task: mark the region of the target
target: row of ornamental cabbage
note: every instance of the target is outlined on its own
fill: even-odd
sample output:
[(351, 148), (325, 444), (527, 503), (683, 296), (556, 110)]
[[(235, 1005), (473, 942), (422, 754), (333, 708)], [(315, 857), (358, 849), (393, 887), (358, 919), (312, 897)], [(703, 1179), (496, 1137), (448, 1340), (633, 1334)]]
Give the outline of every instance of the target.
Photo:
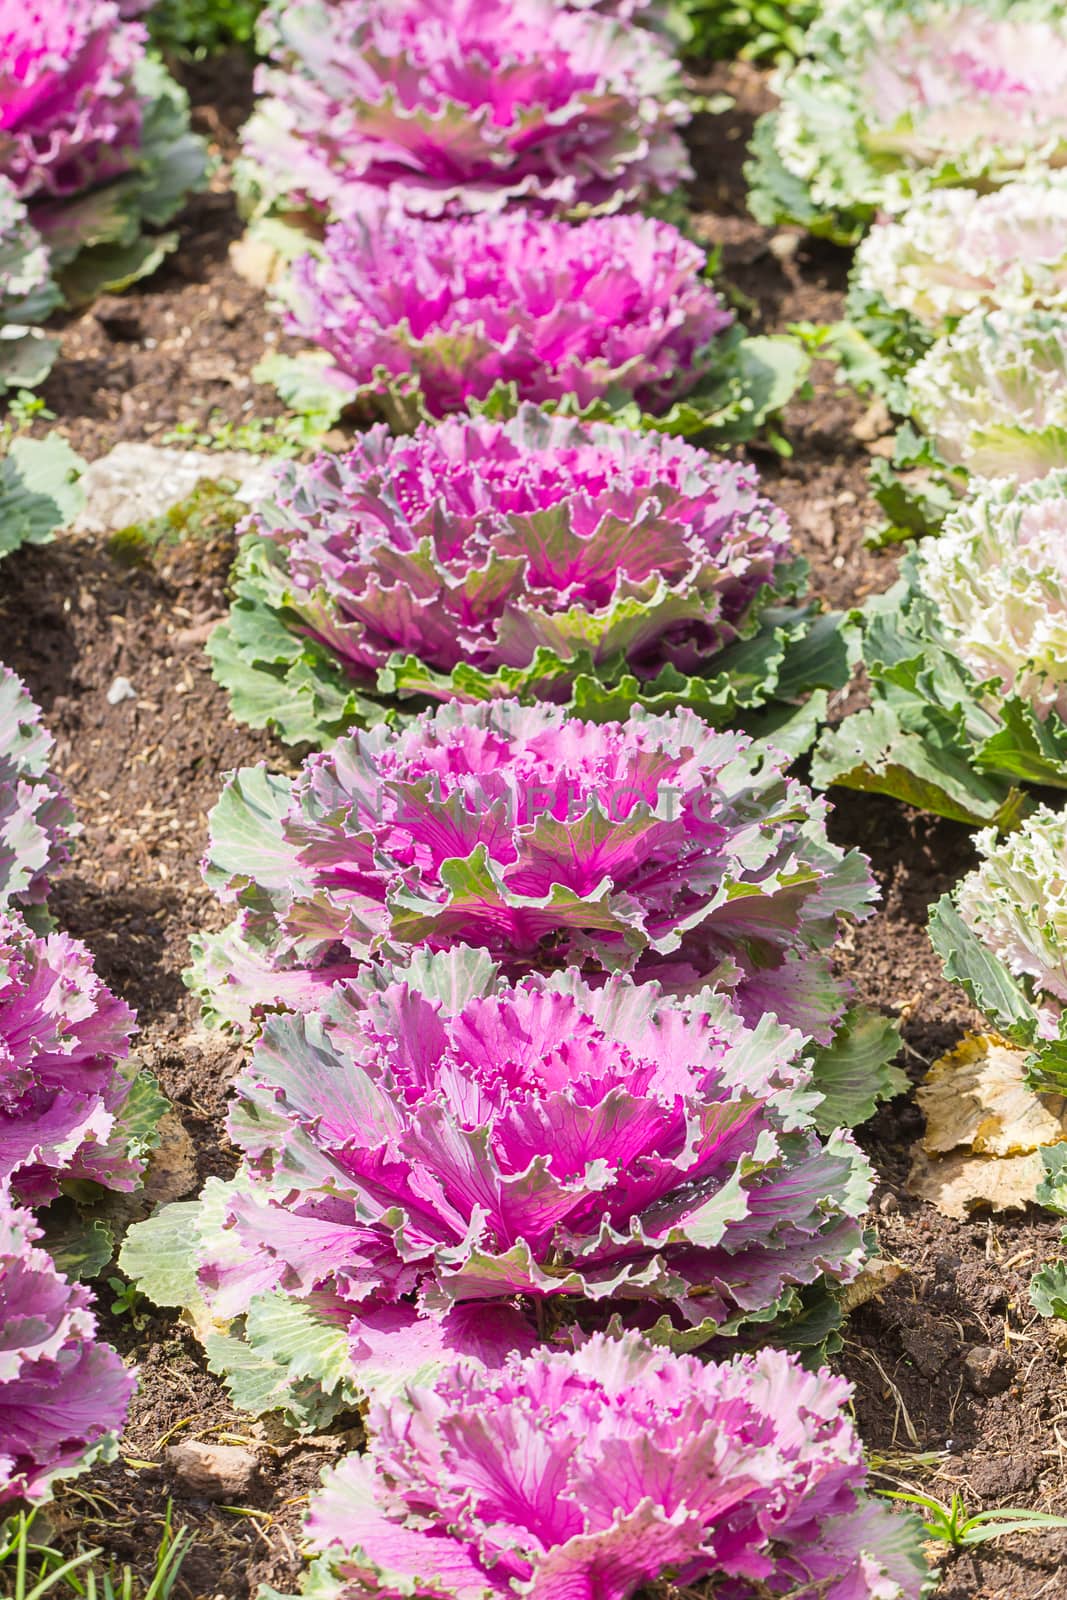
[(237, 177), (263, 250), (278, 252), (277, 300), (289, 330), (313, 347), (302, 355), (270, 358), (260, 370), (294, 406), (324, 420), (378, 415), (397, 429), (470, 408), (508, 415), (524, 400), (727, 442), (751, 435), (779, 409), (806, 369), (798, 344), (783, 338), (747, 338), (704, 275), (706, 253), (670, 222), (636, 214), (643, 204), (675, 207), (691, 169), (676, 127), (690, 116), (669, 37), (655, 26), (657, 7), (565, 4), (557, 0), (393, 0), (300, 0), (294, 5), (268, 4), (260, 23), (259, 103), (244, 132)]
[(4, 1350), (0, 1364), (0, 1503), (47, 1498), (55, 1482), (113, 1454), (135, 1381), (114, 1350), (98, 1340), (89, 1293), (72, 1279), (99, 1269), (112, 1254), (101, 1222), (88, 1236), (77, 1226), (77, 1206), (106, 1191), (133, 1191), (141, 1185), (160, 1097), (126, 1067), (134, 1014), (99, 979), (89, 949), (63, 932), (51, 931), (45, 901), (52, 877), (66, 860), (79, 830), (69, 803), (48, 764), (53, 742), (20, 679), (0, 664), (0, 1320)]
[(324, 415), (386, 418), (345, 452), (282, 468), (243, 526), (234, 605), (210, 650), (238, 717), (314, 752), (292, 777), (258, 766), (230, 775), (212, 817), (204, 877), (234, 921), (196, 941), (189, 978), (208, 1016), (246, 1035), (227, 1128), (240, 1165), (128, 1233), (121, 1265), (154, 1300), (189, 1312), (238, 1407), (315, 1430), (370, 1401), (368, 1450), (332, 1473), (309, 1512), (310, 1594), (630, 1595), (667, 1577), (742, 1599), (815, 1585), (827, 1596), (916, 1597), (925, 1574), (911, 1524), (868, 1499), (844, 1383), (765, 1346), (769, 1338), (818, 1349), (836, 1322), (835, 1290), (861, 1271), (870, 1173), (848, 1129), (898, 1086), (892, 1027), (859, 1009), (830, 957), (840, 930), (869, 914), (876, 893), (865, 858), (828, 841), (824, 810), (763, 737), (802, 749), (849, 656), (834, 622), (807, 608), (786, 522), (749, 469), (668, 437), (669, 430), (739, 438), (774, 407), (776, 373), (702, 275), (703, 251), (633, 206), (673, 190), (689, 170), (675, 127), (687, 113), (657, 7), (534, 0), (303, 0), (264, 10), (259, 105), (245, 134), (242, 185), (281, 258), (287, 325), (319, 351), (275, 376)]
[(203, 185), (208, 168), (205, 144), (190, 132), (187, 96), (148, 51), (145, 27), (114, 0), (46, 0), (28, 7), (23, 0), (2, 0), (0, 7), (0, 120), (4, 133), (0, 155), (0, 392), (34, 385), (46, 377), (57, 347), (39, 326), (60, 303), (82, 304), (104, 289), (120, 289), (154, 269), (177, 244), (178, 234), (167, 229), (188, 191)]
[(940, 530), (905, 559), (899, 584), (865, 604), (861, 645), (871, 705), (822, 737), (814, 757), (815, 782), (878, 790), (962, 821), (1011, 825), (1027, 809), (1027, 785), (1066, 786), (1063, 533), (1067, 522), (1067, 197), (1067, 126), (1062, 89), (1067, 80), (1067, 24), (1061, 7), (1041, 0), (893, 0), (874, 8), (842, 0), (827, 7), (808, 35), (805, 58), (780, 74), (781, 107), (762, 122), (754, 144), (752, 209), (765, 220), (794, 220), (843, 240), (860, 238), (851, 279), (848, 323), (833, 340), (852, 374), (881, 393), (904, 419), (892, 467), (876, 463), (875, 489), (899, 535)]
[[(992, 1027), (1027, 1053), (1031, 1088), (1059, 1095), (1067, 1082), (1065, 987), (1067, 842), (1062, 805), (1037, 804), (1031, 789), (1067, 790), (1067, 189), (1067, 16), (1052, 0), (898, 0), (878, 7), (831, 4), (806, 40), (807, 59), (780, 75), (781, 108), (763, 121), (753, 149), (753, 208), (765, 221), (793, 219), (839, 240), (860, 240), (851, 277), (847, 325), (832, 334), (848, 368), (904, 418), (893, 463), (903, 477), (877, 468), (878, 496), (900, 534), (928, 534), (903, 563), (898, 584), (863, 607), (862, 650), (870, 704), (821, 737), (812, 762), (816, 783), (877, 790), (960, 821), (987, 825), (976, 839), (982, 863), (933, 909), (930, 934), (950, 978), (958, 980)], [(1038, 1274), (1032, 1294), (1039, 1311), (1067, 1316), (1067, 1267), (1060, 1261)], [(1067, 1162), (1051, 1148), (1038, 1200), (1067, 1213)]]
[[(878, 496), (898, 530), (935, 527), (971, 475), (1027, 480), (1067, 464), (1067, 345), (1061, 316), (1067, 243), (1063, 166), (1067, 163), (1067, 23), (1057, 0), (888, 0), (877, 6), (834, 0), (807, 34), (804, 58), (779, 74), (781, 105), (758, 126), (749, 170), (752, 208), (764, 222), (793, 221), (842, 241), (860, 241), (852, 274), (847, 322), (831, 340), (857, 381), (875, 388), (904, 420), (894, 462), (904, 477), (876, 468)], [(935, 472), (934, 485), (916, 488), (912, 468)]]

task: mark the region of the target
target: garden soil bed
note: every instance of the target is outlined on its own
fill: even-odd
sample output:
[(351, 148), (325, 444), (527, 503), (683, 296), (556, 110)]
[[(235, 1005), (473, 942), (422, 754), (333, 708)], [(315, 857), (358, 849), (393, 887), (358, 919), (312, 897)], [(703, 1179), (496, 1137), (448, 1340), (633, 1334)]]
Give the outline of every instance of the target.
[[(196, 1008), (180, 981), (190, 933), (224, 919), (198, 878), (208, 813), (225, 772), (244, 762), (284, 759), (271, 739), (236, 728), (208, 670), (203, 640), (226, 606), (229, 541), (180, 546), (149, 567), (123, 568), (99, 539), (66, 537), (48, 548), (26, 550), (0, 570), (0, 657), (23, 675), (57, 736), (56, 761), (84, 827), (75, 862), (57, 884), (53, 904), (61, 923), (92, 946), (102, 974), (140, 1013), (139, 1055), (171, 1098), (195, 1149), (196, 1183), (235, 1166), (223, 1132), (227, 1085), (240, 1060), (239, 1046), (198, 1029)], [(1035, 1265), (1056, 1250), (1059, 1228), (1041, 1212), (952, 1223), (906, 1194), (909, 1148), (922, 1128), (917, 1107), (900, 1099), (861, 1132), (879, 1179), (870, 1223), (903, 1275), (849, 1318), (840, 1365), (856, 1385), (855, 1415), (882, 1482), (946, 1496), (959, 1488), (972, 1508), (1010, 1504), (1067, 1512), (1067, 1374), (1059, 1330), (1032, 1315), (1026, 1285)], [(296, 1439), (236, 1415), (188, 1331), (145, 1305), (114, 1315), (101, 1295), (103, 1330), (140, 1367), (140, 1385), (119, 1461), (63, 1492), (49, 1518), (59, 1541), (72, 1546), (79, 1535), (148, 1571), (168, 1496), (196, 1539), (175, 1592), (186, 1600), (246, 1600), (261, 1579), (295, 1587), (302, 1507), (321, 1470), (354, 1436)], [(159, 441), (177, 422), (203, 426), (215, 410), (233, 422), (277, 413), (273, 397), (248, 377), (276, 324), (259, 296), (233, 273), (226, 251), (241, 229), (222, 171), (214, 189), (188, 207), (181, 250), (147, 288), (101, 304), (71, 322), (45, 398), (76, 449), (94, 458), (122, 439)], [(915, 1079), (977, 1019), (942, 977), (925, 935), (927, 908), (974, 859), (967, 831), (862, 795), (837, 795), (833, 835), (870, 853), (884, 894), (881, 912), (837, 949), (864, 1000), (903, 1020), (906, 1069)], [(862, 545), (875, 514), (866, 492), (867, 466), (884, 421), (818, 368), (812, 398), (793, 405), (787, 418), (793, 457), (757, 456), (769, 490), (789, 511), (820, 596), (847, 605), (891, 581), (896, 557)], [(692, 132), (701, 236), (722, 244), (725, 276), (749, 302), (744, 316), (765, 331), (840, 314), (845, 254), (758, 227), (744, 211), (743, 146), (767, 92), (756, 72), (740, 68), (707, 81), (737, 96), (732, 112), (700, 118)], [(1051, 1600), (1067, 1596), (1067, 1534), (1005, 1540), (944, 1562), (944, 1600)], [(183, 1440), (247, 1444), (260, 1464), (250, 1488), (225, 1507), (194, 1497), (165, 1466), (166, 1444)], [(247, 68), (228, 58), (190, 78), (199, 123), (227, 158), (250, 100)], [(975, 1346), (1001, 1351), (1002, 1392), (978, 1394), (965, 1378), (964, 1358)], [(117, 675), (129, 679), (137, 698), (110, 705), (106, 694)]]

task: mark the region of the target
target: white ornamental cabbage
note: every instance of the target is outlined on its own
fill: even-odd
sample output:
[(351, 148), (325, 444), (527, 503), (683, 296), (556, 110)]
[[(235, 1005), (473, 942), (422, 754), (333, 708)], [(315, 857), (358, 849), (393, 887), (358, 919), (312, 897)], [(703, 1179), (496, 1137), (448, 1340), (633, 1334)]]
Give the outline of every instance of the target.
[(952, 333), (938, 340), (906, 377), (909, 412), (946, 462), (985, 477), (1006, 476), (1020, 482), (1043, 476), (1052, 469), (1067, 466), (1067, 317), (1039, 310), (1018, 316), (1010, 311), (970, 312)]
[(937, 191), (919, 199), (900, 219), (879, 221), (858, 247), (852, 283), (863, 299), (879, 296), (892, 311), (906, 313), (938, 336), (971, 311), (1000, 309), (1021, 312), (1036, 308), (1063, 310), (1067, 305), (1067, 175), (1051, 174), (1040, 178), (1016, 181), (986, 195), (956, 188)]
[(916, 195), (944, 186), (996, 187), (1017, 175), (1067, 165), (1067, 17), (1061, 0), (936, 0), (844, 0), (825, 9), (806, 39), (807, 57), (777, 77), (782, 106), (759, 124), (754, 147), (753, 208), (762, 221), (796, 220), (841, 237), (859, 230), (879, 212), (904, 213)]
[(1067, 722), (1067, 471), (1060, 470), (1022, 486), (1007, 478), (981, 484), (947, 520), (938, 539), (922, 541), (917, 556), (920, 589), (934, 605), (953, 651), (980, 683), (990, 683), (1000, 696), (1016, 696), (1029, 704), (1042, 722), (1053, 712)]
[(1067, 816), (1043, 806), (1035, 810), (1018, 830), (1001, 837), (994, 827), (976, 835), (976, 844), (984, 860), (962, 880), (955, 894), (956, 907), (964, 923), (1016, 978), (1021, 978), (1037, 1011), (1040, 1034), (1055, 1037), (1067, 999)]

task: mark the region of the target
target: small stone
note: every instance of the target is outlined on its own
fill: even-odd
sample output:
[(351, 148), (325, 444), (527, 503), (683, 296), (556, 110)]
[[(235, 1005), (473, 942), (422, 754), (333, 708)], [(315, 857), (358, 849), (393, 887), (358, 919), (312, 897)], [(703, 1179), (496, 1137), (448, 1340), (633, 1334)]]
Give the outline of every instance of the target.
[(965, 1379), (972, 1392), (985, 1397), (994, 1396), (1003, 1392), (1008, 1388), (1014, 1375), (1014, 1362), (1006, 1350), (988, 1346), (975, 1346), (964, 1356), (963, 1367)]
[(768, 248), (771, 254), (780, 262), (790, 261), (796, 254), (802, 238), (801, 233), (779, 232), (772, 236), (768, 243)]
[(886, 403), (879, 398), (872, 401), (850, 431), (853, 437), (861, 443), (871, 443), (892, 432), (892, 420)]
[(194, 1494), (210, 1500), (223, 1501), (235, 1500), (248, 1493), (255, 1481), (258, 1471), (258, 1463), (254, 1453), (244, 1447), (213, 1444), (202, 1441), (186, 1441), (169, 1447), (166, 1451), (166, 1463), (182, 1484)]
[(106, 694), (106, 698), (109, 705), (116, 706), (126, 700), (136, 700), (137, 692), (129, 679), (123, 676), (117, 676), (112, 682)]
[(883, 1215), (892, 1215), (899, 1212), (900, 1206), (897, 1196), (891, 1192), (884, 1193), (878, 1203), (878, 1210)]

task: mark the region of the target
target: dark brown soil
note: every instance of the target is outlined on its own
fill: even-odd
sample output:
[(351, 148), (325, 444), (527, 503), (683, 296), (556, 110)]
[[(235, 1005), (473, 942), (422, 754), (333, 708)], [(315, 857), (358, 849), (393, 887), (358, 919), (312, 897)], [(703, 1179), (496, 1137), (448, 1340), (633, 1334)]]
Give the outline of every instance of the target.
[[(94, 947), (102, 974), (140, 1011), (140, 1053), (174, 1103), (194, 1143), (199, 1179), (234, 1167), (223, 1131), (227, 1084), (240, 1058), (237, 1047), (201, 1031), (180, 977), (191, 931), (223, 920), (197, 875), (208, 811), (228, 768), (281, 754), (269, 739), (236, 728), (201, 648), (211, 623), (226, 610), (227, 545), (183, 546), (155, 567), (122, 569), (96, 539), (69, 539), (21, 554), (0, 568), (0, 656), (26, 678), (57, 736), (56, 760), (85, 828), (76, 861), (57, 886), (53, 904), (60, 921)], [(1067, 1377), (1056, 1330), (1031, 1314), (1026, 1283), (1038, 1262), (1056, 1252), (1058, 1228), (1042, 1214), (951, 1223), (905, 1193), (909, 1147), (922, 1127), (914, 1104), (898, 1101), (862, 1132), (880, 1183), (872, 1216), (884, 1253), (906, 1269), (897, 1283), (852, 1314), (841, 1364), (856, 1386), (856, 1417), (882, 1481), (946, 1497), (959, 1488), (972, 1508), (1013, 1504), (1066, 1512)], [(143, 1570), (150, 1567), (167, 1496), (197, 1539), (175, 1593), (185, 1600), (246, 1600), (261, 1579), (294, 1586), (301, 1566), (296, 1544), (303, 1503), (322, 1466), (350, 1442), (339, 1436), (299, 1441), (235, 1414), (188, 1332), (148, 1308), (113, 1316), (105, 1289), (100, 1301), (105, 1332), (140, 1366), (141, 1384), (119, 1462), (61, 1494), (55, 1515), (60, 1537), (84, 1536)], [(274, 399), (247, 378), (274, 325), (260, 298), (233, 274), (225, 254), (240, 225), (221, 177), (186, 213), (182, 250), (148, 287), (72, 320), (46, 398), (77, 449), (93, 457), (122, 439), (156, 439), (177, 422), (203, 423), (215, 407), (231, 420), (275, 414)], [(915, 1078), (976, 1019), (941, 975), (924, 933), (928, 906), (972, 861), (968, 832), (865, 796), (838, 795), (833, 834), (869, 852), (884, 892), (883, 911), (838, 948), (861, 998), (902, 1019), (906, 1066)], [(793, 405), (787, 422), (793, 457), (758, 456), (769, 487), (791, 513), (819, 595), (846, 605), (892, 580), (895, 556), (868, 552), (862, 540), (875, 515), (865, 489), (871, 427), (864, 404), (820, 368), (811, 399)], [(736, 110), (693, 127), (699, 230), (724, 245), (725, 273), (754, 304), (748, 321), (768, 329), (839, 315), (847, 260), (843, 253), (759, 228), (744, 212), (741, 152), (766, 91), (757, 73), (740, 69), (714, 78), (737, 96)], [(1035, 1600), (1067, 1596), (1067, 1536), (1017, 1537), (944, 1562), (945, 1600)], [(259, 1481), (238, 1507), (211, 1506), (177, 1487), (162, 1464), (166, 1443), (183, 1439), (248, 1443), (260, 1461)], [(199, 119), (227, 155), (248, 102), (246, 70), (229, 60), (192, 83)], [(1010, 1386), (993, 1398), (971, 1392), (962, 1359), (976, 1345), (1008, 1352)], [(130, 679), (138, 698), (109, 706), (106, 691), (118, 674)]]

